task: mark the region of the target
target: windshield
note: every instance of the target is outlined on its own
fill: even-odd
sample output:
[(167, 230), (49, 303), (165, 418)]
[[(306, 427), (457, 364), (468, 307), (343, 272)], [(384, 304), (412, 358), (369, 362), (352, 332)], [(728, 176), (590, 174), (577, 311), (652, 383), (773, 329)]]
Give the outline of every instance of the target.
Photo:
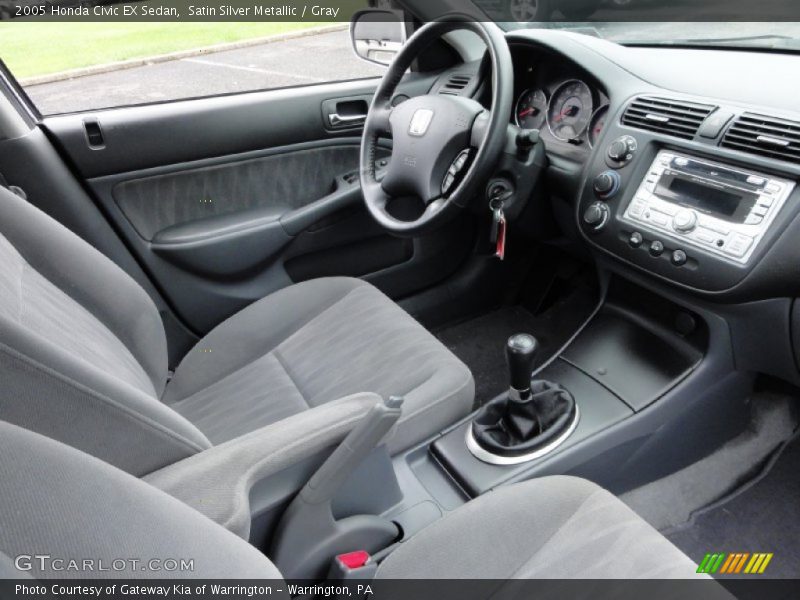
[(472, 0), (477, 7), (507, 30), (530, 27), (541, 27), (571, 30), (624, 44), (737, 47), (744, 47), (795, 51), (800, 50), (800, 2), (796, 0)]
[(745, 22), (561, 22), (533, 23), (505, 22), (500, 24), (507, 30), (530, 27), (539, 27), (572, 31), (628, 45), (664, 45), (757, 48), (779, 50), (800, 51), (800, 23), (795, 22), (779, 23)]

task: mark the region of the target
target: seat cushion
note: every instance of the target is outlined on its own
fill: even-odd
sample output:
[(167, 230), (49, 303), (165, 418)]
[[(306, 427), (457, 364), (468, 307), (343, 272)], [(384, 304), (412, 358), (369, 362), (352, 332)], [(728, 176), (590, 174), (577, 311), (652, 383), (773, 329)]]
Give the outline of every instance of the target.
[(221, 324), (200, 341), (178, 367), (162, 399), (196, 426), (214, 443), (220, 443), (305, 410), (357, 392), (374, 392), (384, 397), (399, 395), (405, 396), (404, 415), (389, 443), (393, 450), (405, 448), (441, 430), (470, 411), (474, 395), (474, 382), (468, 368), (399, 306), (367, 282), (349, 278), (324, 278), (293, 285), (258, 301)]
[(381, 564), (377, 577), (387, 579), (415, 578), (420, 579), (507, 579), (550, 578), (554, 579), (653, 578), (698, 578), (695, 564), (664, 537), (613, 495), (589, 481), (573, 477), (552, 476), (500, 488), (466, 504), (425, 529), (402, 545)]
[[(239, 579), (280, 578), (280, 573), (260, 551), (173, 497), (102, 461), (46, 437), (0, 421), (0, 511), (5, 517), (0, 532), (0, 574), (13, 577), (106, 579), (111, 578), (170, 578)], [(6, 558), (23, 557), (21, 571), (5, 563), (3, 554)], [(70, 560), (82, 567), (88, 561), (89, 567), (70, 568)], [(36, 554), (45, 554), (49, 559), (37, 560)], [(167, 560), (175, 560), (176, 570), (170, 567)]]

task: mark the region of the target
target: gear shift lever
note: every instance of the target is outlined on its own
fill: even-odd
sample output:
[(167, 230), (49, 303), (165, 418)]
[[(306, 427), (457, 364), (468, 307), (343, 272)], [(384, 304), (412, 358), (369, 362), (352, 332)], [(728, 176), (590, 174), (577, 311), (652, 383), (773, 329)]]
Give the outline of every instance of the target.
[(548, 452), (561, 443), (570, 435), (577, 423), (578, 413), (574, 399), (568, 391), (556, 383), (541, 380), (531, 381), (534, 363), (539, 344), (532, 335), (521, 333), (510, 336), (505, 349), (510, 379), (510, 390), (493, 399), (477, 411), (467, 435), (467, 448), (480, 460), (493, 464), (515, 464), (531, 460)]
[(530, 389), (532, 372), (536, 355), (539, 345), (536, 339), (531, 334), (520, 333), (511, 336), (507, 342), (505, 350), (510, 379), (510, 396), (515, 400), (524, 401), (530, 398), (531, 393)]

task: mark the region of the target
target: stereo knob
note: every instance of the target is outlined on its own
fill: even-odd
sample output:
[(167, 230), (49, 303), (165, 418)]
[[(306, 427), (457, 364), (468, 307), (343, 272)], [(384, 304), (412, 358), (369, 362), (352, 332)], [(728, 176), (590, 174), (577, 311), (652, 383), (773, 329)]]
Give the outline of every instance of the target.
[(585, 223), (595, 230), (599, 230), (603, 228), (607, 222), (609, 217), (609, 211), (608, 207), (604, 202), (596, 201), (589, 206), (584, 213), (583, 218)]
[(608, 170), (597, 175), (593, 181), (593, 189), (596, 195), (601, 198), (606, 199), (610, 198), (616, 194), (620, 187), (620, 177), (618, 173), (614, 171)]
[(682, 210), (673, 217), (672, 225), (675, 230), (682, 233), (688, 233), (696, 228), (698, 219), (697, 214), (691, 210)]

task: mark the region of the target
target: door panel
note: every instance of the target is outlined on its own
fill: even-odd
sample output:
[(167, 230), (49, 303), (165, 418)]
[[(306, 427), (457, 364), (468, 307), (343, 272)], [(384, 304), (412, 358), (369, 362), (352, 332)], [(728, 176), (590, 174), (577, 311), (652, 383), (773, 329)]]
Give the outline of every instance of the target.
[(112, 195), (118, 207), (140, 236), (150, 241), (157, 233), (169, 227), (188, 222), (240, 211), (245, 213), (257, 209), (267, 209), (280, 214), (302, 207), (335, 191), (335, 181), (338, 176), (351, 171), (357, 166), (359, 147), (356, 141), (311, 146), (289, 147), (278, 153), (202, 166), (135, 179), (125, 179), (113, 186)]
[[(394, 238), (382, 231), (366, 212), (357, 182), (360, 124), (356, 120), (332, 125), (329, 113), (333, 110), (352, 117), (373, 92), (376, 79), (236, 95), (47, 118), (44, 125), (94, 193), (101, 208), (179, 316), (195, 333), (202, 334), (251, 302), (292, 283), (320, 276), (343, 275), (364, 277), (395, 298), (406, 297), (444, 279), (459, 266), (473, 245), (472, 223), (462, 220), (430, 235), (411, 240)], [(436, 78), (412, 76), (397, 91), (409, 96), (427, 92)], [(390, 150), (378, 156), (379, 166)]]

